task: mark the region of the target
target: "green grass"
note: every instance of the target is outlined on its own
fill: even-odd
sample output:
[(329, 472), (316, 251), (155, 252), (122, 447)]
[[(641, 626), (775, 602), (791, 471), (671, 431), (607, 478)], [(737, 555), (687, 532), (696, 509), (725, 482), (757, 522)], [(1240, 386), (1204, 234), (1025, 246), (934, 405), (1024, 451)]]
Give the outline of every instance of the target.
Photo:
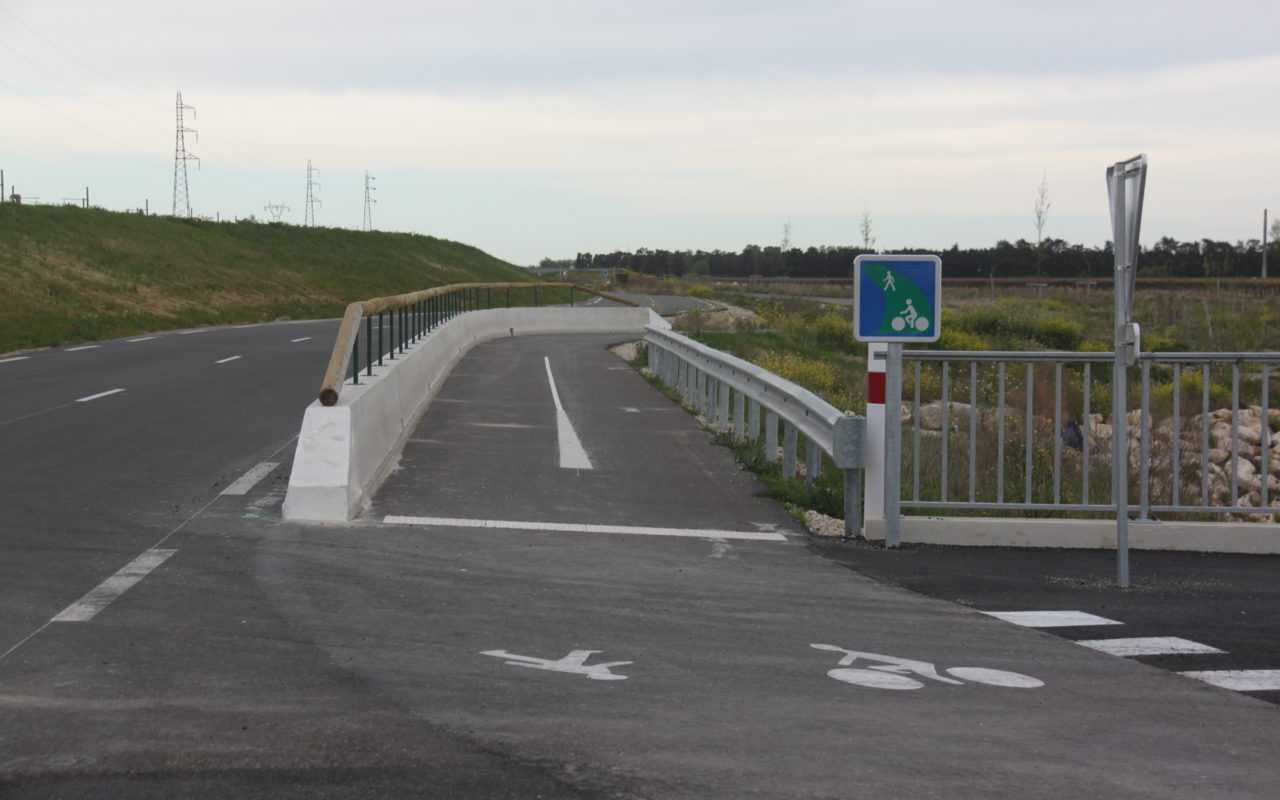
[(470, 245), (414, 234), (311, 228), (254, 222), (218, 222), (150, 216), (64, 206), (34, 206), (3, 203), (0, 212), (0, 352), (61, 345), (146, 332), (203, 325), (338, 316), (348, 302), (461, 282), (534, 281), (527, 271), (493, 257)]

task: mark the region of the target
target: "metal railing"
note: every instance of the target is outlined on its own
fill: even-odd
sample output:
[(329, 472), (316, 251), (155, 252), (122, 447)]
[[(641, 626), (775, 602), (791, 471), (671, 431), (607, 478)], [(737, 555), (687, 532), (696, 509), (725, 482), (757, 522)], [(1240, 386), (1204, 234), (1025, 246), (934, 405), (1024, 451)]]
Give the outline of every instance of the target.
[[(681, 395), (685, 402), (702, 414), (713, 427), (740, 440), (759, 441), (763, 433), (765, 457), (772, 462), (781, 458), (784, 477), (796, 476), (800, 436), (805, 437), (805, 478), (810, 483), (821, 473), (823, 452), (829, 456), (836, 467), (844, 470), (845, 534), (855, 536), (861, 527), (862, 470), (865, 465), (865, 418), (841, 411), (813, 393), (762, 368), (671, 331), (649, 326), (643, 338), (648, 347), (649, 368), (661, 381)], [(782, 448), (778, 440), (781, 425)]]
[(890, 353), (887, 368), (888, 399), (892, 404), (896, 386), (903, 413), (888, 407), (886, 425), (897, 428), (886, 437), (886, 518), (902, 509), (943, 509), (1022, 512), (1042, 516), (1100, 516), (1116, 512), (1116, 469), (1125, 468), (1130, 479), (1125, 505), (1141, 522), (1162, 515), (1218, 515), (1224, 519), (1270, 517), (1272, 497), (1280, 495), (1280, 480), (1270, 474), (1280, 455), (1271, 453), (1273, 423), (1280, 427), (1280, 410), (1271, 408), (1272, 386), (1280, 353), (1144, 353), (1126, 375), (1130, 385), (1138, 384), (1139, 407), (1130, 409), (1125, 418), (1127, 465), (1113, 463), (1110, 413), (1114, 356), (1110, 353), (901, 351), (900, 361)]
[(347, 305), (319, 394), (319, 401), (326, 406), (336, 405), (345, 383), (359, 384), (361, 371), (369, 378), (375, 365), (382, 366), (385, 360), (393, 361), (410, 346), (449, 320), (467, 311), (512, 306), (513, 292), (532, 292), (532, 306), (538, 306), (545, 298), (540, 296), (540, 290), (567, 289), (569, 306), (573, 306), (576, 292), (592, 295), (634, 308), (637, 303), (573, 283), (471, 283), (447, 285), (412, 293), (354, 302)]

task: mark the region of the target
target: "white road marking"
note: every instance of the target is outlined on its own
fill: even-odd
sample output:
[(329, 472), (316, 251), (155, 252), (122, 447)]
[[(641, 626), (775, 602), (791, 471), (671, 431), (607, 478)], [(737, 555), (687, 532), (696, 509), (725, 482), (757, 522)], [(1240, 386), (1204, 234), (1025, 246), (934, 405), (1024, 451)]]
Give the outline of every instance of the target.
[(983, 613), (1017, 625), (1036, 628), (1067, 627), (1109, 625), (1119, 625), (1124, 623), (1083, 612), (1075, 611), (1021, 611), (1003, 612), (983, 611)]
[(242, 358), (238, 355), (219, 360), (213, 363), (220, 364), (227, 363)]
[(178, 335), (188, 335), (204, 333), (210, 329), (194, 329), (192, 330), (178, 331)]
[(128, 342), (133, 343), (145, 341), (152, 340), (158, 337), (155, 336), (146, 336), (127, 340)]
[(64, 352), (74, 352), (91, 349), (95, 349), (101, 347), (98, 345), (85, 345), (65, 349)]
[(142, 554), (53, 618), (53, 622), (85, 622), (92, 619), (112, 602), (173, 555), (177, 550), (150, 549)]
[(1218, 687), (1238, 691), (1280, 691), (1280, 670), (1221, 670), (1219, 671), (1186, 671), (1178, 674), (1205, 682)]
[(424, 517), (388, 515), (384, 518), (383, 523), (406, 525), (562, 532), (650, 535), (699, 538), (765, 541), (786, 541), (786, 537), (779, 533), (706, 529), (696, 529), (564, 523)]
[(124, 392), (124, 387), (106, 391), (100, 393), (80, 398), (79, 398), (74, 402), (88, 402), (119, 393)]
[(31, 357), (25, 356), (19, 356), (0, 360), (0, 363), (6, 363), (15, 362), (23, 360), (27, 360)]
[(584, 663), (590, 656), (603, 652), (596, 650), (575, 650), (557, 660), (515, 654), (502, 650), (480, 652), (484, 655), (507, 659), (504, 663), (509, 665), (581, 675), (596, 680), (625, 680), (627, 676), (610, 672), (610, 668), (628, 665), (635, 662), (629, 661), (607, 662), (588, 666)]
[(241, 496), (246, 494), (259, 482), (278, 466), (279, 462), (262, 462), (252, 468), (222, 491), (221, 495), (234, 495)]
[(1099, 651), (1122, 657), (1183, 654), (1220, 654), (1226, 652), (1214, 647), (1178, 637), (1140, 637), (1087, 640), (1077, 640), (1076, 643)]
[(255, 323), (253, 324), (245, 324), (241, 325), (233, 326), (233, 329), (241, 329), (258, 327), (262, 325), (262, 323)]
[(313, 337), (303, 337), (291, 340), (291, 343), (296, 343), (309, 340)]
[(592, 465), (561, 403), (553, 376), (548, 357), (544, 357), (544, 361), (548, 379), (557, 415), (557, 428), (559, 445), (560, 467), (572, 469), (593, 469)]

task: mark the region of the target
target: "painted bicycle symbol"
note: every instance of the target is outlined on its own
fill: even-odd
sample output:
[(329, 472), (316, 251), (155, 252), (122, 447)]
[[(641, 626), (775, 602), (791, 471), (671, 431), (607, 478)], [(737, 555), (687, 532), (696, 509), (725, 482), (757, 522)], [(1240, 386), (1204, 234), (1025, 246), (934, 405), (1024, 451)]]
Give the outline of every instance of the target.
[[(1001, 670), (977, 667), (952, 667), (944, 670), (949, 677), (940, 674), (933, 663), (852, 650), (826, 644), (810, 644), (814, 649), (844, 653), (837, 667), (828, 671), (828, 676), (842, 682), (865, 687), (892, 690), (910, 690), (922, 688), (927, 684), (916, 678), (925, 678), (946, 684), (963, 685), (968, 682), (1008, 688), (1037, 688), (1044, 685), (1043, 681), (1023, 674)], [(864, 667), (850, 668), (854, 663), (866, 663)]]

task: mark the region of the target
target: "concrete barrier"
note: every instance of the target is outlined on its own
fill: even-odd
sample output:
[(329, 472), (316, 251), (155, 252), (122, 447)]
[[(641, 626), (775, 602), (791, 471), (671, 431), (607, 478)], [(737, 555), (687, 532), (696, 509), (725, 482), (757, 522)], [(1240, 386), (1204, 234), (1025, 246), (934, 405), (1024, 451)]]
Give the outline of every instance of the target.
[[(1109, 549), (1116, 548), (1116, 523), (1112, 520), (902, 516), (901, 521), (901, 542), (966, 546), (986, 546)], [(1130, 520), (1128, 528), (1130, 549), (1267, 554), (1280, 554), (1280, 530), (1274, 525), (1261, 523), (1199, 522), (1144, 522)], [(885, 535), (883, 518), (866, 518), (864, 534), (868, 540), (882, 541)]]
[(445, 323), (367, 377), (362, 375), (360, 384), (344, 386), (337, 405), (326, 407), (315, 401), (305, 410), (283, 510), (286, 520), (345, 521), (355, 517), (395, 463), (404, 443), (455, 364), (476, 344), (506, 336), (560, 333), (633, 333), (642, 336), (646, 325), (669, 325), (649, 308), (592, 308), (548, 307), (477, 310), (462, 314)]

